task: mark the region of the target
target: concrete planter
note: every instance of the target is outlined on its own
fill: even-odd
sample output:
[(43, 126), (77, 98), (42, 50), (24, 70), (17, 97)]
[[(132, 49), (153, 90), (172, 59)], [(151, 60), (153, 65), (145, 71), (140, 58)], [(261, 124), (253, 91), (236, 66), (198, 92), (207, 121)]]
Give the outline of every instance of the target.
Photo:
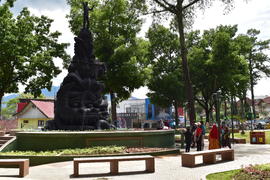
[(175, 136), (174, 130), (151, 130), (147, 131), (145, 130), (139, 131), (135, 131), (130, 130), (126, 131), (97, 131), (65, 132), (19, 132), (16, 134), (17, 140), (17, 150), (30, 150), (34, 151), (51, 150), (59, 149), (76, 148), (82, 148), (96, 146), (107, 146), (114, 145), (118, 146), (135, 147), (167, 147), (169, 148), (174, 147), (175, 141), (174, 134)]
[(17, 131), (18, 132), (22, 132), (22, 130), (18, 130), (12, 129), (10, 131), (10, 136), (16, 136)]

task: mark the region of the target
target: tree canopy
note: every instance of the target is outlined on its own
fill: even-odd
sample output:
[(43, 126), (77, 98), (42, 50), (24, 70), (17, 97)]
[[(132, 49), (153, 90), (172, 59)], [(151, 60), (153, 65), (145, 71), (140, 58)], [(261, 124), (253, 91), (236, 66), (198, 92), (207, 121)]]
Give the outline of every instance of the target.
[(224, 26), (220, 25), (215, 29), (205, 30), (201, 37), (199, 31), (191, 32), (187, 37), (187, 43), (189, 50), (189, 63), (192, 76), (192, 81), (195, 85), (196, 99), (201, 106), (205, 109), (207, 122), (209, 119), (209, 114), (212, 109), (213, 103), (212, 98), (213, 94), (220, 90), (223, 92), (223, 95), (230, 93), (237, 88), (241, 86), (247, 87), (248, 82), (247, 65), (244, 59), (240, 57), (235, 39), (236, 34), (237, 30), (237, 26)]
[(37, 96), (41, 93), (41, 89), (44, 88), (50, 89), (52, 85), (52, 79), (58, 75), (61, 71), (54, 63), (54, 58), (62, 59), (65, 66), (70, 59), (68, 55), (66, 54), (65, 49), (68, 45), (67, 43), (58, 43), (58, 37), (62, 34), (58, 31), (52, 32), (50, 30), (52, 20), (44, 16), (38, 17), (30, 14), (29, 9), (24, 8), (17, 17), (13, 17), (10, 9), (14, 1), (8, 1), (0, 5), (0, 61), (0, 101), (5, 93), (17, 93), (19, 84), (25, 86), (25, 91), (31, 93), (35, 96)]
[(270, 40), (269, 39), (265, 40), (259, 40), (258, 37), (259, 33), (260, 35), (260, 31), (255, 29), (249, 29), (246, 34), (239, 34), (236, 40), (238, 43), (239, 52), (246, 61), (248, 62), (249, 66), (249, 80), (250, 80), (252, 104), (253, 117), (256, 118), (255, 106), (254, 97), (254, 87), (259, 79), (261, 79), (264, 75), (268, 77), (270, 77), (270, 67), (269, 65), (270, 59), (265, 51), (269, 49)]
[[(179, 34), (179, 39), (180, 45), (179, 50), (181, 53), (183, 73), (185, 82), (187, 101), (188, 99), (189, 115), (191, 124), (195, 123), (196, 118), (195, 113), (194, 98), (193, 87), (190, 75), (188, 62), (187, 57), (188, 51), (186, 47), (185, 36), (184, 30), (192, 24), (192, 21), (195, 16), (194, 10), (198, 8), (203, 9), (203, 10), (210, 6), (213, 2), (213, 0), (152, 0), (148, 2), (150, 2), (151, 6), (151, 11), (154, 15), (165, 12), (172, 14), (176, 21), (176, 28)], [(233, 0), (219, 0), (226, 5), (225, 7), (228, 11), (232, 6)]]
[(173, 104), (175, 111), (175, 117), (176, 125), (178, 125), (178, 115), (177, 110), (179, 106), (183, 104), (185, 100), (184, 85), (182, 74), (180, 56), (178, 49), (179, 43), (177, 35), (161, 25), (153, 24), (151, 28), (148, 30), (147, 37), (149, 40), (150, 45), (149, 50), (149, 59), (151, 66), (152, 71), (147, 85), (150, 91), (147, 95), (150, 97), (151, 102), (158, 105), (162, 107), (169, 107)]

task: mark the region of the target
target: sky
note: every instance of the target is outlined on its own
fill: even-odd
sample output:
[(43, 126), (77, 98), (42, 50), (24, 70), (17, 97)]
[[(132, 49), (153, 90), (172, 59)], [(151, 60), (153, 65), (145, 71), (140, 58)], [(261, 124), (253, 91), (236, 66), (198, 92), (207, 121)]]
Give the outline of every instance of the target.
[[(261, 31), (261, 33), (259, 37), (261, 40), (270, 39), (270, 0), (249, 0), (247, 4), (245, 0), (235, 0), (234, 8), (228, 13), (224, 13), (224, 7), (220, 2), (216, 2), (209, 8), (204, 11), (197, 11), (193, 26), (193, 30), (203, 30), (217, 27), (219, 25), (233, 25), (238, 24), (238, 33), (246, 33), (247, 30), (251, 28), (255, 28)], [(70, 31), (68, 22), (65, 17), (69, 12), (70, 9), (65, 0), (17, 0), (14, 5), (12, 12), (16, 15), (20, 12), (23, 7), (27, 7), (30, 11), (32, 13), (37, 16), (44, 15), (54, 20), (51, 30), (54, 31), (60, 31), (62, 35), (59, 40), (61, 42), (67, 42), (71, 44), (66, 51), (72, 56), (74, 55), (73, 49), (74, 45), (74, 35)], [(261, 96), (270, 95), (270, 78), (263, 78), (255, 87), (255, 96)], [(148, 90), (145, 86), (132, 92), (132, 96), (139, 98), (145, 98)], [(67, 74), (67, 70), (62, 70), (64, 71), (53, 80), (53, 85), (59, 86), (63, 79)], [(150, 25), (151, 21), (150, 19), (146, 19), (140, 34), (142, 36)], [(62, 63), (60, 59), (55, 59), (54, 61), (56, 65), (62, 68)]]

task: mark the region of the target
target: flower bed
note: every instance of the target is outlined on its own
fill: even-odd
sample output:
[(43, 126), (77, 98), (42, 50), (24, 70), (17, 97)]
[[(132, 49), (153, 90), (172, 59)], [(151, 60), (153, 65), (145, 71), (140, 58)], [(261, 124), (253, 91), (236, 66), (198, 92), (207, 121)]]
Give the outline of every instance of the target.
[(208, 180), (214, 180), (218, 179), (229, 180), (233, 179), (234, 180), (259, 180), (270, 179), (270, 164), (264, 164), (260, 165), (250, 165), (241, 169), (228, 171), (217, 173), (207, 175), (206, 178)]

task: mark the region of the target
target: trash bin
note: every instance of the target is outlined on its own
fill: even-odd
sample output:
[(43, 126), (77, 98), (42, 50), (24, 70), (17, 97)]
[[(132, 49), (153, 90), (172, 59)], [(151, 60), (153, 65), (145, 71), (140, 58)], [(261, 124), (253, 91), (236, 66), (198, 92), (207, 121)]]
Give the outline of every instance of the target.
[(265, 144), (265, 132), (250, 132), (250, 143), (253, 144)]

